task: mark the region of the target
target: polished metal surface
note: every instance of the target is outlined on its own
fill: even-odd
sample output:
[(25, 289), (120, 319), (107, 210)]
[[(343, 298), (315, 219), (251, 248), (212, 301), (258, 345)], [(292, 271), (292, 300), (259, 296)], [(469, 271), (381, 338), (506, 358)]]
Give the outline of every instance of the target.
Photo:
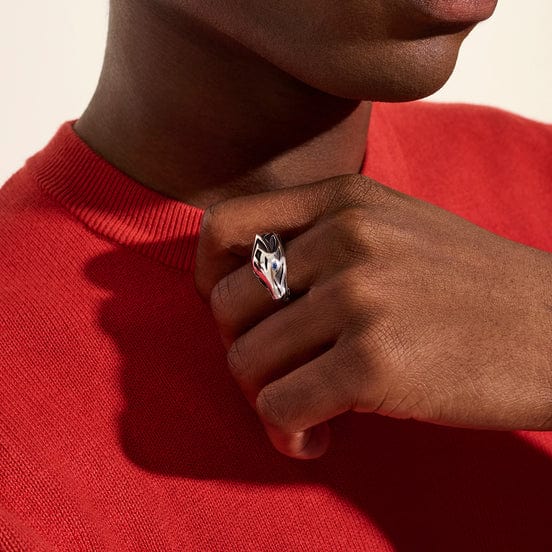
[(259, 280), (269, 291), (274, 300), (285, 300), (289, 299), (290, 291), (287, 285), (287, 266), (282, 243), (278, 235), (274, 233), (266, 233), (260, 235), (256, 233), (251, 259), (253, 270)]

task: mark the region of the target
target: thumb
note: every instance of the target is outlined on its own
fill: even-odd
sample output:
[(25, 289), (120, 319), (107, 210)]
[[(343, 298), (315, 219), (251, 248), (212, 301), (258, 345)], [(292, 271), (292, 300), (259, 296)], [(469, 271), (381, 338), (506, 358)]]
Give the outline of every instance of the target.
[(318, 458), (324, 454), (329, 448), (331, 437), (331, 430), (328, 422), (325, 422), (303, 431), (291, 434), (287, 433), (283, 433), (279, 430), (263, 422), (267, 434), (275, 449), (285, 455), (293, 458), (306, 460)]

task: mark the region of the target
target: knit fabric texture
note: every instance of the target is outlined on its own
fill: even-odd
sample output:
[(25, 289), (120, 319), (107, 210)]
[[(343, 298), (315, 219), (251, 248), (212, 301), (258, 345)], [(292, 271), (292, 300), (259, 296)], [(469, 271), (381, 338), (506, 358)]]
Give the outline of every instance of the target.
[[(331, 449), (318, 460), (303, 461), (287, 457), (274, 450), (260, 422), (228, 370), (225, 352), (209, 307), (200, 300), (192, 281), (202, 210), (161, 194), (130, 178), (93, 151), (76, 135), (70, 120), (0, 188), (0, 550), (5, 551), (373, 551), (552, 551), (552, 432), (466, 430), (350, 412), (333, 419)], [(552, 127), (489, 107), (413, 102), (402, 104), (374, 104), (362, 173), (388, 186), (444, 208), (511, 240), (552, 252)]]

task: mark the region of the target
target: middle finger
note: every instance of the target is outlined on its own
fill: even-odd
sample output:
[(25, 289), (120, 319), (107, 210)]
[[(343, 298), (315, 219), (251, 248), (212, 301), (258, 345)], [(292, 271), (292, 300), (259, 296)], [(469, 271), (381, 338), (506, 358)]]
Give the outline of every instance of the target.
[[(249, 262), (248, 263), (229, 274), (217, 283), (211, 295), (211, 307), (221, 333), (227, 343), (231, 343), (245, 331), (287, 304), (286, 302), (273, 300), (269, 293), (257, 279)], [(291, 240), (284, 246), (288, 270), (287, 279), (292, 301), (307, 292), (314, 283), (320, 284), (342, 268), (343, 252), (337, 240), (328, 240), (328, 228), (323, 224), (317, 224), (299, 236)]]

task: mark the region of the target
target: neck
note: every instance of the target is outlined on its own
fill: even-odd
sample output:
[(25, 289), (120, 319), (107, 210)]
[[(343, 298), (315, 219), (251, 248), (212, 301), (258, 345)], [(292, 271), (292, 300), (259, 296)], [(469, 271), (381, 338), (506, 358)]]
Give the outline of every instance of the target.
[(364, 156), (371, 106), (369, 102), (338, 98), (309, 87), (228, 38), (180, 16), (178, 20), (149, 10), (136, 1), (131, 10), (112, 2), (107, 49), (98, 87), (89, 105), (74, 127), (83, 140), (111, 163), (141, 183), (164, 194), (201, 208), (229, 197), (297, 185), (341, 174), (359, 173)]

